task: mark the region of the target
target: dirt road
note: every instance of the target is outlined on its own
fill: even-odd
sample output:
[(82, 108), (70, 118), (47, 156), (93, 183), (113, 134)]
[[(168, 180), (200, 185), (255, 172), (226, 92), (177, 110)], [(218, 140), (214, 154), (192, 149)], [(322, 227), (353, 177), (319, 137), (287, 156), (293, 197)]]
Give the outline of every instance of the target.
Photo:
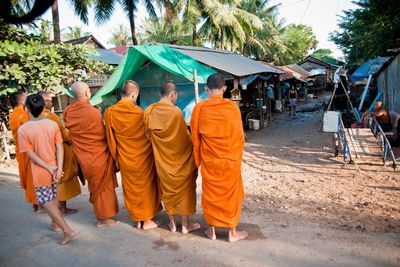
[[(249, 239), (232, 244), (228, 243), (226, 231), (219, 231), (219, 241), (210, 241), (203, 237), (202, 230), (186, 235), (168, 232), (166, 224), (167, 218), (164, 213), (158, 216), (164, 223), (161, 228), (145, 232), (136, 230), (132, 226), (132, 221), (123, 206), (121, 188), (117, 189), (121, 210), (117, 217), (122, 223), (115, 228), (97, 229), (94, 225), (94, 219), (88, 199), (87, 188), (83, 188), (84, 193), (70, 202), (70, 206), (78, 208), (79, 212), (66, 219), (80, 234), (67, 247), (60, 247), (54, 242), (60, 235), (49, 231), (47, 215), (33, 213), (23, 199), (15, 169), (1, 169), (0, 174), (0, 266), (244, 266), (400, 266), (400, 175), (391, 168), (377, 165), (372, 166), (363, 164), (344, 166), (339, 158), (332, 158), (330, 135), (318, 132), (323, 112), (309, 112), (290, 117), (286, 114), (276, 114), (271, 125), (260, 131), (248, 132), (242, 168), (246, 194), (240, 227), (249, 231)], [(196, 217), (204, 226), (200, 203), (200, 186), (198, 192), (198, 213)]]

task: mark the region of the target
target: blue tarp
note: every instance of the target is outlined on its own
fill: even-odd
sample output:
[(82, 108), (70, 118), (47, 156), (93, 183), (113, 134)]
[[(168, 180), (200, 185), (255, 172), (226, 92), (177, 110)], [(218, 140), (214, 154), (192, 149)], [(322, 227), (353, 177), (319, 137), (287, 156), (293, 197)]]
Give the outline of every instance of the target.
[(361, 65), (360, 67), (355, 70), (351, 76), (351, 80), (355, 82), (356, 81), (362, 81), (367, 78), (371, 72), (371, 70), (375, 71), (377, 73), (379, 69), (383, 66), (384, 63), (390, 59), (390, 57), (378, 57), (374, 59), (366, 62)]

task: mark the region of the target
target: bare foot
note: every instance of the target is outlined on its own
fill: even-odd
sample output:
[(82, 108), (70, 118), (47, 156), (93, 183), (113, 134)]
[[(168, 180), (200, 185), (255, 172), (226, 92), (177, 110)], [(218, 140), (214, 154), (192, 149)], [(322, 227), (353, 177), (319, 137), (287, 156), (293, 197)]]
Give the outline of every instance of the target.
[(147, 230), (151, 229), (156, 228), (161, 225), (161, 222), (159, 221), (148, 220), (150, 221), (145, 221), (142, 228), (143, 230)]
[(50, 227), (49, 227), (51, 231), (56, 232), (62, 232), (62, 228), (55, 223), (53, 221), (50, 225)]
[(62, 240), (60, 240), (58, 244), (61, 245), (65, 245), (74, 238), (77, 234), (77, 233), (73, 231), (69, 233), (64, 233), (64, 236)]
[(169, 222), (168, 226), (171, 231), (172, 232), (176, 232), (176, 224), (172, 222)]
[(234, 242), (244, 239), (248, 236), (248, 233), (245, 231), (235, 231), (235, 234), (234, 234), (230, 231), (229, 230), (229, 234), (228, 241), (230, 242)]
[(189, 224), (189, 226), (188, 227), (182, 226), (182, 232), (183, 234), (187, 234), (188, 233), (196, 230), (200, 228), (200, 224), (199, 223), (195, 223), (193, 224)]
[(214, 232), (210, 229), (206, 229), (204, 232), (204, 233), (208, 238), (212, 240), (216, 240), (216, 236)]
[(77, 213), (77, 212), (79, 210), (75, 209), (65, 208), (67, 209), (61, 208), (60, 211), (61, 212), (63, 216), (67, 216)]
[(96, 225), (98, 228), (102, 228), (106, 227), (115, 226), (119, 224), (120, 222), (118, 220), (110, 219), (106, 219), (102, 220), (98, 220), (96, 224)]
[(137, 221), (136, 225), (136, 229), (140, 230), (141, 228), (141, 221)]
[(33, 212), (37, 212), (38, 208), (38, 206), (34, 204), (32, 205), (33, 211)]

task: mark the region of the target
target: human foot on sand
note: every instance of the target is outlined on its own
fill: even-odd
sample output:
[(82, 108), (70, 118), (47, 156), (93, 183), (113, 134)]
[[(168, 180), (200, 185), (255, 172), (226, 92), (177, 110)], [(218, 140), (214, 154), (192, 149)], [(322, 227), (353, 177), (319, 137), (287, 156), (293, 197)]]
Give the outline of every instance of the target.
[(194, 224), (190, 224), (187, 226), (183, 226), (182, 224), (182, 232), (183, 234), (187, 234), (188, 233), (196, 230), (200, 228), (200, 224), (198, 223), (192, 223)]
[(216, 240), (216, 238), (215, 229), (213, 229), (209, 228), (205, 230), (204, 233), (208, 238), (212, 240)]
[(64, 235), (63, 239), (59, 241), (58, 245), (65, 245), (74, 238), (77, 234), (76, 232), (72, 231), (70, 232), (65, 232)]
[(233, 230), (229, 230), (229, 234), (228, 239), (229, 242), (235, 242), (244, 239), (248, 236), (248, 233), (245, 231), (239, 231)]
[(159, 221), (147, 220), (149, 221), (144, 221), (142, 229), (144, 230), (148, 230), (151, 229), (156, 228), (161, 225), (161, 222)]
[(168, 224), (168, 226), (171, 231), (172, 232), (176, 232), (176, 224), (171, 222)]
[(115, 226), (119, 224), (120, 222), (118, 220), (110, 219), (105, 219), (101, 220), (98, 220), (96, 224), (96, 225), (98, 228), (102, 228), (106, 227)]

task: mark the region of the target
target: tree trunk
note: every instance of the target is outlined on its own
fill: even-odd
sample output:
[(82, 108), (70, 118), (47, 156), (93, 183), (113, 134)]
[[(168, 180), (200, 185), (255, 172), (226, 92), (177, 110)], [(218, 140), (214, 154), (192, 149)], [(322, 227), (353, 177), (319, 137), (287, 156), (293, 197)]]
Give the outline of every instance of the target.
[(133, 45), (138, 45), (139, 43), (139, 42), (136, 36), (135, 25), (134, 15), (134, 11), (133, 6), (134, 8), (133, 0), (128, 0), (128, 4), (129, 10), (128, 10), (130, 26), (131, 30), (131, 33)]
[(54, 39), (54, 43), (57, 43), (55, 44), (61, 43), (61, 37), (59, 21), (58, 1), (59, 0), (55, 0), (53, 4), (52, 5), (52, 15), (53, 25)]
[(193, 26), (192, 37), (192, 46), (196, 46), (197, 37), (196, 26), (196, 25)]
[(221, 31), (221, 50), (224, 50), (225, 43), (224, 40), (224, 29), (222, 26)]

